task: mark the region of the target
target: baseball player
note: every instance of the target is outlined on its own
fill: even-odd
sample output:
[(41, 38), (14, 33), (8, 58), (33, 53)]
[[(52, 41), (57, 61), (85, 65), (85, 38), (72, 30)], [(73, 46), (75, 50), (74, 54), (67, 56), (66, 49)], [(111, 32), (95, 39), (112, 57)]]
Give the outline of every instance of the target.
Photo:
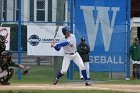
[(70, 62), (72, 59), (74, 63), (75, 61), (75, 64), (77, 64), (82, 73), (83, 76), (85, 81), (85, 86), (91, 86), (91, 85), (88, 80), (87, 76), (86, 69), (80, 56), (78, 52), (77, 53), (76, 40), (75, 35), (70, 33), (70, 31), (69, 27), (65, 26), (67, 27), (63, 27), (62, 30), (62, 32), (64, 36), (59, 42), (58, 44), (55, 44), (55, 42), (51, 43), (51, 46), (54, 47), (55, 50), (58, 51), (63, 47), (64, 52), (64, 56), (62, 65), (62, 69), (61, 70), (58, 74), (53, 83), (53, 85), (56, 85), (59, 80), (59, 78), (63, 76), (67, 71), (70, 64)]
[(136, 79), (140, 79), (140, 46), (139, 39), (137, 36), (135, 39), (135, 42), (131, 45), (130, 50), (130, 55), (132, 59), (133, 67), (133, 78)]
[[(78, 44), (77, 49), (77, 51), (80, 55), (83, 61), (86, 68), (88, 80), (90, 80), (90, 76), (89, 69), (90, 65), (89, 67), (89, 55), (90, 49), (88, 45), (88, 44), (85, 43), (85, 38), (83, 37), (82, 36), (80, 44)], [(83, 77), (81, 72), (79, 69), (80, 74), (80, 78), (83, 79)]]
[(16, 64), (13, 62), (12, 61), (12, 53), (10, 51), (6, 50), (1, 53), (0, 68), (0, 84), (3, 85), (10, 85), (10, 83), (8, 81), (10, 80), (14, 73), (14, 68), (13, 70), (12, 66), (20, 68), (24, 71), (22, 72), (26, 71), (24, 70), (24, 66), (20, 64)]

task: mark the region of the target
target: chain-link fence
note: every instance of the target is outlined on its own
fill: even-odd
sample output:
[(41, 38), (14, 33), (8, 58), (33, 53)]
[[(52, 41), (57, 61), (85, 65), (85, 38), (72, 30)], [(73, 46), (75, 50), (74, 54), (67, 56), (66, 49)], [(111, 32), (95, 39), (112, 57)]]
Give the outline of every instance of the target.
[[(8, 42), (6, 42), (8, 46), (6, 46), (7, 48), (5, 49), (12, 51), (13, 55), (13, 61), (17, 63), (20, 63), (21, 60), (21, 64), (28, 65), (39, 65), (37, 66), (43, 65), (47, 65), (52, 66), (56, 58), (57, 60), (57, 56), (54, 60), (54, 56), (38, 56), (28, 55), (27, 52), (27, 26), (29, 25), (33, 25), (41, 29), (42, 29), (42, 26), (54, 26), (58, 25), (61, 26), (65, 26), (70, 24), (70, 13), (69, 15), (70, 8), (69, 6), (70, 0), (0, 0), (0, 15), (1, 29), (4, 28), (8, 29), (9, 28), (10, 28), (9, 32), (6, 32), (9, 34), (5, 34), (11, 39), (6, 38)], [(2, 34), (5, 31), (1, 31)], [(21, 31), (20, 29), (21, 26)]]
[[(55, 72), (59, 70), (61, 66), (62, 59), (61, 57), (47, 56), (39, 56), (27, 55), (27, 44), (28, 40), (27, 35), (27, 26), (32, 25), (42, 29), (42, 26), (54, 26), (58, 25), (60, 26), (71, 25), (73, 20), (72, 11), (73, 13), (73, 7), (71, 7), (71, 1), (76, 1), (74, 0), (0, 0), (0, 19), (1, 27), (3, 27), (7, 29), (10, 28), (9, 32), (5, 31), (0, 31), (0, 34), (2, 34), (5, 36), (9, 37), (9, 40), (7, 37), (7, 43), (6, 41), (7, 47), (7, 49), (12, 51), (13, 53), (13, 61), (17, 63), (18, 63), (20, 60), (22, 64), (26, 65), (35, 66), (47, 65), (54, 67)], [(140, 11), (140, 9), (133, 8), (132, 10)], [(110, 79), (111, 76), (108, 73), (104, 75), (108, 75)], [(21, 32), (21, 34), (19, 34), (19, 32), (20, 30)], [(54, 63), (56, 61), (59, 63)], [(140, 16), (139, 14), (136, 16)], [(93, 76), (95, 79), (96, 77), (95, 75), (95, 77)], [(21, 55), (18, 54), (21, 53)], [(21, 57), (21, 58), (19, 57), (20, 55)], [(140, 12), (136, 12), (139, 13), (140, 13)], [(45, 33), (40, 33), (43, 34)], [(21, 30), (20, 29), (21, 26)]]

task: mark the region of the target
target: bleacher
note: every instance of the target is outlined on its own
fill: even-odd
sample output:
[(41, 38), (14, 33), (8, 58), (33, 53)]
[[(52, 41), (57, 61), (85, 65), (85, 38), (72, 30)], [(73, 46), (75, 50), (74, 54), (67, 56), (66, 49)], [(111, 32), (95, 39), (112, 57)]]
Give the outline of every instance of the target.
[[(22, 52), (21, 55), (21, 63), (27, 65), (52, 65), (52, 63), (53, 57), (47, 56), (31, 56), (27, 55), (27, 52)], [(12, 56), (13, 60), (12, 58), (13, 62), (19, 63), (18, 62), (18, 52), (13, 52), (13, 58)]]

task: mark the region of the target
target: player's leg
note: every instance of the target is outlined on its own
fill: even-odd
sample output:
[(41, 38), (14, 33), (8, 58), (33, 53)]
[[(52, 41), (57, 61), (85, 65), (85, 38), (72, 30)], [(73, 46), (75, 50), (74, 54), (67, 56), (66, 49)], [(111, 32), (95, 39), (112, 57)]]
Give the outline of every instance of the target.
[(89, 69), (89, 62), (84, 62), (85, 68), (86, 68), (87, 76), (88, 80), (90, 80), (90, 76)]
[(3, 84), (4, 79), (8, 74), (7, 70), (5, 70), (1, 72), (0, 75), (0, 83)]
[(136, 71), (137, 67), (137, 64), (133, 64), (133, 79), (136, 79), (137, 75), (136, 76), (137, 73), (137, 69)]
[(5, 70), (1, 73), (0, 74), (0, 79), (1, 85), (10, 85), (10, 83), (8, 81), (10, 80), (14, 73), (14, 69), (12, 68), (7, 68), (9, 69)]
[(139, 80), (140, 78), (140, 64), (137, 64), (137, 76)]
[(87, 76), (86, 69), (82, 60), (79, 54), (77, 53), (76, 52), (74, 59), (73, 60), (75, 63), (79, 68), (80, 69), (83, 76), (85, 80), (87, 80)]
[(80, 79), (83, 80), (83, 76), (81, 70), (79, 68)]
[(137, 61), (137, 69), (138, 73), (137, 71), (138, 79), (140, 79), (140, 61)]
[(82, 74), (85, 81), (85, 85), (87, 86), (91, 86), (92, 85), (88, 83), (87, 72), (86, 74), (86, 69), (80, 56), (78, 53), (75, 53), (75, 56), (73, 60), (74, 61), (77, 66), (78, 64), (79, 69), (80, 69)]
[(70, 64), (70, 60), (71, 60), (66, 54), (63, 59), (61, 71), (59, 72), (57, 76), (53, 82), (53, 85), (56, 85), (58, 82), (59, 78), (63, 76), (67, 71)]
[[(90, 79), (89, 70), (89, 63), (87, 62), (83, 62), (86, 69), (87, 74), (87, 78)], [(83, 77), (81, 70), (79, 68), (80, 78), (82, 81)]]
[(11, 83), (8, 82), (12, 77), (14, 73), (14, 69), (10, 67), (10, 68), (7, 69), (8, 74), (4, 81), (5, 86), (6, 85), (9, 85)]
[[(87, 75), (88, 80), (90, 80), (90, 76), (89, 69), (89, 62), (84, 62), (84, 64), (86, 69)], [(81, 70), (79, 68), (80, 78), (81, 79), (83, 79), (83, 76)]]

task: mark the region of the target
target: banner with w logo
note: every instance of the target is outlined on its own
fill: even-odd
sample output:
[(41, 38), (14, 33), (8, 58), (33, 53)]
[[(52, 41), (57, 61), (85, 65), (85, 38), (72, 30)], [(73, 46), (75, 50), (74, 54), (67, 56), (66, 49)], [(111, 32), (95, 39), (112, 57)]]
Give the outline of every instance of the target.
[(126, 55), (127, 55), (126, 50), (126, 38), (127, 34), (126, 23), (126, 19), (127, 5), (126, 0), (75, 0), (75, 33), (77, 40), (77, 44), (80, 43), (80, 38), (85, 36), (86, 42), (90, 47), (90, 62), (91, 60), (90, 69), (92, 71), (110, 71), (119, 72), (117, 71), (123, 72), (125, 71)]

